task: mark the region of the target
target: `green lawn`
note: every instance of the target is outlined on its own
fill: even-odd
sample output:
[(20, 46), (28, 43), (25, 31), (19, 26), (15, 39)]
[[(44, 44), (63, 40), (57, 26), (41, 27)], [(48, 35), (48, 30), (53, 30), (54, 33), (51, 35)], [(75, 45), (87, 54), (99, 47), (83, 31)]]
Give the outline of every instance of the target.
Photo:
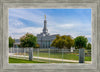
[(9, 57), (9, 63), (44, 63), (46, 62), (36, 61), (31, 61), (23, 59), (21, 59), (13, 58)]
[[(79, 60), (79, 58), (78, 53), (64, 53), (63, 55), (63, 59), (75, 60)], [(62, 53), (50, 53), (50, 58), (57, 58), (62, 59)], [(40, 52), (39, 55), (39, 57), (49, 57), (48, 53), (46, 53)], [(91, 57), (85, 57), (85, 61), (91, 61)], [(38, 56), (36, 52), (33, 52), (33, 56)]]
[[(33, 56), (45, 57), (49, 58), (48, 57), (52, 58), (56, 58), (60, 59), (64, 58), (62, 59), (75, 60), (79, 60), (79, 58), (78, 54), (79, 56), (78, 51), (77, 49), (74, 53), (63, 53), (63, 57), (62, 58), (62, 53), (50, 53), (50, 57), (47, 49), (45, 50), (40, 50), (39, 55), (38, 55), (37, 51), (35, 51), (33, 52)], [(85, 61), (91, 61), (91, 56), (86, 56), (85, 59)], [(40, 52), (42, 51), (47, 51), (45, 52)], [(24, 54), (27, 55), (28, 55), (28, 53)]]
[[(61, 62), (63, 61), (56, 61), (52, 60), (48, 61), (50, 60), (38, 59), (34, 59), (36, 58), (32, 59), (35, 61), (31, 61), (24, 59), (19, 58), (21, 57), (17, 58), (13, 58), (9, 57), (9, 63), (63, 63)], [(64, 63), (78, 63), (76, 62), (63, 62)]]

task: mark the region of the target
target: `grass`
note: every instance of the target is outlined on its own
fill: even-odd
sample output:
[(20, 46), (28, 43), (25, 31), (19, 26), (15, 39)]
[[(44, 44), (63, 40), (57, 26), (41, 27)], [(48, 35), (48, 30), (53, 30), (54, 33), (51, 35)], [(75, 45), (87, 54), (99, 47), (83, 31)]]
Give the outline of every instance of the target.
[(13, 58), (9, 57), (9, 63), (46, 63), (44, 62), (36, 61), (32, 61), (21, 59)]
[[(62, 61), (56, 61), (52, 60), (48, 61), (50, 60), (38, 59), (34, 59), (36, 58), (32, 59), (35, 61), (30, 61), (25, 59), (19, 58), (13, 58), (9, 57), (9, 63), (62, 63)], [(64, 62), (63, 60), (63, 63), (78, 63), (76, 62)]]
[[(79, 60), (79, 58), (78, 53), (64, 53), (62, 58), (62, 53), (50, 53), (50, 58), (57, 58), (61, 59), (64, 58), (62, 59), (75, 60)], [(40, 52), (39, 55), (39, 57), (49, 57), (48, 53), (46, 53)], [(91, 57), (85, 57), (85, 61), (91, 61)], [(32, 53), (34, 54), (32, 55), (37, 56), (37, 53), (35, 52)]]
[[(63, 57), (62, 58), (62, 53), (55, 53), (57, 52), (53, 53), (50, 53), (50, 57), (47, 49), (45, 50), (46, 49), (42, 50), (43, 51), (47, 51), (45, 52), (41, 52), (40, 50), (39, 55), (39, 57), (45, 57), (49, 58), (47, 57), (54, 58), (63, 59), (61, 58), (65, 59), (72, 60), (79, 60), (79, 56), (77, 55), (79, 55), (77, 50), (75, 53), (63, 53)], [(85, 56), (85, 61), (91, 61), (91, 56)], [(34, 51), (33, 54), (33, 56), (38, 56), (38, 55), (37, 51)], [(23, 55), (23, 54), (18, 53), (21, 55)], [(25, 55), (29, 55), (27, 53)]]

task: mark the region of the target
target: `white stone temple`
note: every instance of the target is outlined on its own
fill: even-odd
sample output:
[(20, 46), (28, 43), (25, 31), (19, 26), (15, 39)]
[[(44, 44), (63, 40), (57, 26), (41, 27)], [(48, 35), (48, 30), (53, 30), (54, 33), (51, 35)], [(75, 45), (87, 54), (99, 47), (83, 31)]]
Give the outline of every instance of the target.
[(47, 25), (46, 14), (45, 17), (44, 24), (43, 31), (43, 32), (39, 34), (37, 34), (37, 41), (40, 46), (40, 48), (52, 48), (51, 45), (52, 41), (57, 37), (55, 36), (60, 34), (50, 35), (50, 33), (48, 33)]

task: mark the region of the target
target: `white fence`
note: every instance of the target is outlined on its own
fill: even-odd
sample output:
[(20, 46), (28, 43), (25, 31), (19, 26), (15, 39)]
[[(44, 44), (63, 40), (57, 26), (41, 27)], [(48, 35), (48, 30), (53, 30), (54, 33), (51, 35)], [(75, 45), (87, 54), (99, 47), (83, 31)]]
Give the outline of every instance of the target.
[[(70, 49), (56, 49), (44, 48), (40, 49), (42, 48), (38, 49), (40, 48), (34, 48), (33, 51), (33, 60), (44, 61), (48, 63), (64, 63), (68, 62), (69, 59), (69, 62), (74, 62), (76, 59), (78, 62), (79, 50), (77, 49), (75, 49), (72, 53)], [(29, 57), (29, 48), (9, 48), (9, 53), (10, 57), (14, 57), (19, 58), (28, 59)], [(85, 50), (85, 56), (91, 57), (91, 50)], [(72, 60), (74, 61), (71, 61)]]

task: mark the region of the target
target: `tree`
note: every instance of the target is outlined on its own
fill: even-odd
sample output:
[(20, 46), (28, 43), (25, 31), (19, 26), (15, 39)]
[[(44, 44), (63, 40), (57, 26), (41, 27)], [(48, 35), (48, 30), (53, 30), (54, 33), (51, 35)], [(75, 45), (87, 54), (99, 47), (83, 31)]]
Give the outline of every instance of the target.
[(88, 43), (86, 49), (91, 49), (91, 43)]
[(13, 47), (13, 45), (15, 41), (16, 40), (12, 39), (11, 35), (9, 38), (9, 48)]
[(27, 33), (25, 35), (20, 38), (22, 48), (23, 47), (28, 47), (29, 49), (29, 60), (32, 61), (33, 59), (33, 48), (31, 47), (36, 47), (37, 40), (35, 39), (37, 39), (33, 34)]
[(57, 35), (56, 38), (57, 39), (54, 39), (51, 45), (52, 46), (58, 48), (69, 48), (74, 44), (74, 40), (69, 36), (64, 35), (62, 36)]
[(56, 39), (54, 39), (51, 45), (52, 46), (57, 48), (61, 48), (59, 49), (64, 48), (65, 48), (67, 44), (67, 40), (65, 40), (64, 36), (62, 37), (58, 35), (57, 34)]
[(37, 39), (33, 34), (27, 33), (25, 35), (20, 38), (21, 45), (20, 43), (21, 47), (36, 47), (37, 40), (35, 39)]
[(85, 54), (84, 53), (84, 49), (86, 46), (88, 41), (86, 37), (82, 36), (79, 36), (75, 38), (75, 47), (79, 48), (79, 63), (84, 63), (84, 58)]
[(72, 36), (66, 36), (66, 38), (68, 43), (66, 47), (69, 49), (72, 48), (70, 47), (74, 45), (74, 40), (70, 37)]
[(53, 41), (51, 45), (52, 46), (58, 48), (60, 48), (59, 43), (60, 36), (58, 35), (56, 35), (56, 37)]
[(80, 48), (85, 48), (87, 44), (88, 41), (86, 37), (83, 36), (79, 36), (74, 39), (75, 43), (75, 47)]

